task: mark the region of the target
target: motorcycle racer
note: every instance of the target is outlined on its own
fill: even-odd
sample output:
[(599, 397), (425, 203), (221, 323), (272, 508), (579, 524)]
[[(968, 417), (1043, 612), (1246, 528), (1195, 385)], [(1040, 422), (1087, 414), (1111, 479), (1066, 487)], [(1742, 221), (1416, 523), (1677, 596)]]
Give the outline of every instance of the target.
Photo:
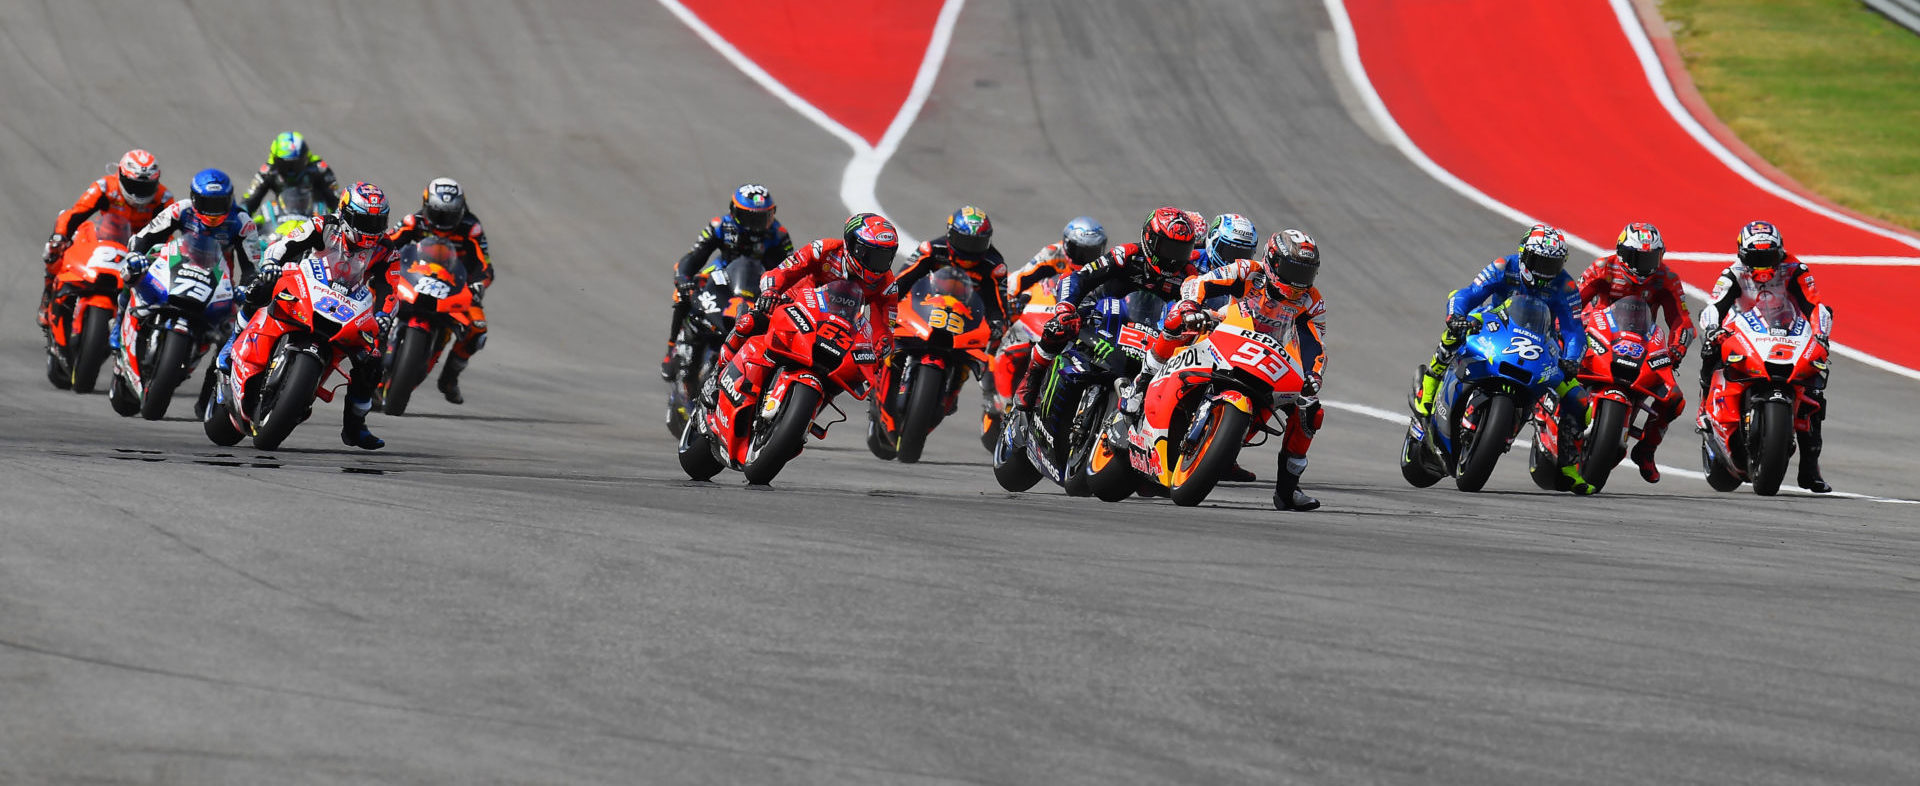
[(1325, 417), (1318, 399), (1326, 364), (1326, 303), (1314, 283), (1322, 263), (1315, 241), (1299, 229), (1287, 229), (1269, 236), (1260, 259), (1235, 259), (1209, 272), (1189, 278), (1181, 285), (1181, 300), (1170, 308), (1162, 328), (1171, 335), (1188, 329), (1189, 317), (1203, 316), (1203, 302), (1218, 296), (1238, 297), (1258, 322), (1287, 326), (1291, 343), (1296, 344), (1306, 379), (1301, 391), (1303, 402), (1289, 403), (1282, 408), (1287, 414), (1272, 503), (1278, 510), (1309, 511), (1320, 507), (1319, 501), (1299, 491), (1299, 481), (1307, 465), (1307, 452)]
[[(1469, 285), (1449, 294), (1445, 331), (1431, 360), (1425, 365), (1416, 412), (1423, 416), (1430, 415), (1442, 376), (1468, 334), (1477, 328), (1477, 321), (1468, 314), (1484, 302), (1504, 300), (1514, 294), (1529, 294), (1543, 299), (1552, 311), (1560, 331), (1560, 365), (1563, 377), (1554, 392), (1576, 412), (1585, 413), (1587, 396), (1576, 377), (1580, 358), (1585, 350), (1584, 327), (1577, 315), (1581, 300), (1570, 276), (1564, 270), (1569, 251), (1562, 231), (1545, 224), (1533, 224), (1516, 252), (1489, 263)], [(1574, 493), (1585, 495), (1597, 491), (1579, 475), (1578, 468), (1571, 465), (1563, 469), (1574, 482)]]
[[(778, 302), (781, 295), (794, 286), (817, 286), (828, 281), (845, 280), (860, 285), (866, 298), (867, 320), (876, 327), (870, 332), (886, 346), (875, 346), (876, 356), (883, 357), (891, 351), (892, 332), (880, 328), (898, 301), (892, 290), (894, 277), (890, 270), (899, 246), (899, 235), (891, 222), (875, 213), (864, 212), (849, 217), (841, 238), (821, 238), (801, 248), (762, 276), (759, 293), (750, 309), (736, 320), (734, 330), (726, 337), (719, 362), (724, 367), (749, 337), (765, 329), (766, 316)], [(703, 393), (707, 406), (711, 406), (718, 374), (710, 377)]]
[(1204, 272), (1210, 272), (1239, 260), (1251, 259), (1256, 252), (1260, 239), (1253, 222), (1240, 214), (1226, 213), (1217, 216), (1208, 224), (1204, 243), (1193, 251), (1192, 261)]
[(1016, 392), (1016, 408), (1031, 412), (1038, 402), (1042, 381), (1059, 353), (1079, 331), (1079, 305), (1109, 281), (1116, 287), (1111, 294), (1122, 295), (1144, 290), (1170, 300), (1178, 296), (1183, 281), (1200, 272), (1190, 259), (1198, 228), (1188, 213), (1168, 205), (1154, 210), (1143, 224), (1141, 242), (1115, 246), (1100, 257), (1062, 280), (1054, 314), (1042, 332), (1026, 372)]
[(128, 226), (144, 227), (164, 208), (173, 202), (173, 194), (160, 183), (161, 170), (154, 155), (143, 149), (133, 149), (122, 156), (113, 172), (90, 183), (73, 205), (59, 214), (53, 231), (43, 247), (44, 279), (39, 321), (45, 327), (57, 264), (71, 245), (73, 237), (82, 224), (97, 213), (107, 213), (126, 219)]
[(795, 252), (790, 234), (774, 216), (777, 207), (768, 189), (761, 184), (747, 183), (734, 190), (727, 214), (710, 219), (692, 247), (675, 265), (674, 284), (679, 296), (673, 307), (661, 369), (662, 379), (671, 381), (673, 374), (674, 337), (678, 335), (691, 307), (691, 299), (697, 285), (694, 277), (717, 250), (723, 260), (750, 258), (760, 262), (764, 271), (770, 271)]
[(444, 239), (454, 247), (465, 269), (467, 285), (472, 295), (472, 304), (468, 311), (472, 323), (465, 336), (451, 347), (437, 383), (446, 400), (457, 405), (465, 402), (457, 381), (473, 355), (486, 345), (487, 326), (482, 304), (483, 295), (494, 281), (494, 271), (483, 226), (469, 208), (461, 185), (451, 178), (442, 177), (433, 179), (422, 191), (422, 209), (406, 216), (383, 237), (383, 244), (396, 251), (429, 235)]
[[(1617, 238), (1615, 253), (1598, 259), (1583, 272), (1578, 285), (1578, 293), (1585, 309), (1603, 309), (1622, 298), (1637, 296), (1664, 313), (1669, 335), (1669, 350), (1676, 368), (1693, 342), (1695, 331), (1679, 276), (1664, 264), (1665, 245), (1658, 229), (1650, 223), (1634, 222), (1626, 226)], [(1676, 388), (1665, 398), (1658, 401), (1630, 455), (1645, 480), (1651, 483), (1659, 482), (1660, 474), (1655, 463), (1655, 454), (1669, 425), (1684, 410), (1684, 394)]]
[(1016, 311), (1025, 304), (1021, 300), (1028, 289), (1039, 282), (1062, 274), (1075, 272), (1104, 253), (1107, 247), (1107, 236), (1103, 227), (1091, 217), (1081, 216), (1070, 221), (1063, 229), (1061, 241), (1045, 245), (1022, 267), (1007, 277), (1006, 293), (1010, 311)]
[(219, 243), (227, 261), (238, 275), (242, 287), (252, 279), (257, 268), (257, 229), (251, 217), (234, 205), (234, 187), (228, 175), (219, 169), (205, 169), (195, 175), (191, 182), (189, 199), (174, 201), (165, 207), (142, 229), (130, 238), (129, 249), (135, 256), (128, 261), (129, 283), (144, 270), (149, 261), (146, 253), (181, 230), (210, 237)]
[(335, 174), (324, 160), (311, 151), (303, 135), (296, 132), (282, 132), (270, 144), (269, 159), (256, 172), (241, 201), (244, 210), (250, 214), (256, 213), (269, 194), (277, 194), (291, 187), (305, 186), (310, 189), (318, 206), (327, 211), (335, 210), (339, 188)]
[[(353, 289), (384, 277), (395, 256), (383, 241), (391, 211), (386, 195), (378, 186), (361, 181), (345, 189), (335, 211), (303, 223), (267, 249), (262, 258), (261, 269), (245, 299), (254, 312), (242, 334), (256, 329), (262, 321), (271, 318), (265, 306), (283, 269), (331, 249), (343, 263), (331, 270), (335, 281)], [(380, 377), (379, 357), (370, 351), (352, 356), (343, 417), (342, 443), (371, 451), (385, 446), (385, 442), (372, 434), (365, 424)], [(231, 342), (218, 361), (225, 366), (238, 354)], [(383, 305), (381, 335), (385, 333), (388, 305)]]
[(1007, 271), (1002, 255), (992, 244), (992, 223), (985, 212), (967, 204), (948, 216), (946, 235), (921, 243), (907, 267), (895, 276), (892, 293), (896, 298), (903, 295), (920, 279), (943, 267), (952, 266), (963, 272), (972, 280), (988, 311), (986, 316), (993, 337), (988, 349), (996, 348), (1006, 327), (1007, 313), (1005, 298)]
[[(1823, 301), (1807, 265), (1784, 249), (1781, 232), (1769, 221), (1752, 221), (1739, 232), (1736, 261), (1720, 272), (1701, 316), (1702, 341), (1701, 402), (1698, 429), (1707, 432), (1706, 396), (1713, 374), (1721, 365), (1720, 340), (1725, 337), (1722, 321), (1745, 300), (1756, 299), (1769, 292), (1791, 301), (1812, 323), (1816, 338), (1824, 347), (1830, 343), (1834, 312)], [(1823, 447), (1822, 424), (1828, 408), (1824, 394), (1825, 371), (1819, 385), (1804, 392), (1819, 406), (1807, 417), (1807, 428), (1798, 434), (1799, 456), (1798, 485), (1815, 493), (1829, 493), (1834, 489), (1822, 477), (1817, 463)]]

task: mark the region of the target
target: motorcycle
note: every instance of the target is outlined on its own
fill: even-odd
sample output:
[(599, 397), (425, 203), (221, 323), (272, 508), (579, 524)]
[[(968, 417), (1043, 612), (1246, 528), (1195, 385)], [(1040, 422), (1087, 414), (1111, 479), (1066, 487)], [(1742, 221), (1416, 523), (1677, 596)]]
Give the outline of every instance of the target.
[(1475, 492), (1483, 488), (1500, 456), (1508, 451), (1523, 424), (1520, 416), (1561, 381), (1555, 317), (1545, 302), (1521, 293), (1500, 304), (1483, 307), (1472, 312), (1479, 329), (1465, 339), (1442, 379), (1430, 415), (1418, 415), (1418, 399), (1425, 368), (1417, 369), (1408, 403), (1413, 412), (1401, 449), (1400, 463), (1404, 478), (1415, 487), (1426, 488), (1452, 474), (1460, 491)]
[(710, 376), (716, 373), (721, 347), (739, 317), (757, 295), (764, 266), (757, 259), (741, 258), (712, 260), (694, 276), (697, 286), (680, 331), (674, 338), (673, 379), (668, 384), (666, 424), (675, 438), (681, 435), (700, 392)]
[(1208, 312), (1203, 319), (1204, 334), (1159, 365), (1141, 396), (1123, 379), (1118, 394), (1123, 402), (1089, 459), (1089, 482), (1095, 496), (1109, 503), (1126, 498), (1144, 481), (1164, 490), (1177, 506), (1194, 506), (1204, 500), (1235, 462), (1242, 448), (1264, 443), (1266, 433), (1281, 433), (1268, 425), (1283, 405), (1304, 401), (1300, 394), (1306, 379), (1291, 325), (1262, 316), (1256, 300), (1242, 298), (1226, 303), (1224, 312)]
[(311, 189), (306, 186), (294, 186), (284, 189), (261, 206), (261, 210), (253, 217), (260, 234), (260, 247), (258, 251), (263, 254), (266, 248), (287, 234), (297, 223), (322, 215), (325, 211), (317, 206)]
[[(861, 318), (866, 301), (860, 287), (850, 281), (833, 281), (816, 288), (796, 290), (767, 314), (768, 329), (746, 341), (716, 376), (715, 407), (694, 406), (678, 443), (681, 468), (694, 480), (709, 480), (724, 468), (742, 471), (750, 485), (766, 485), (802, 450), (808, 433), (823, 440), (830, 426), (846, 419), (832, 399), (843, 390), (861, 399), (872, 383), (877, 359), (871, 318)], [(825, 406), (841, 416), (825, 424), (814, 422)]]
[(203, 422), (206, 435), (215, 444), (229, 447), (249, 435), (258, 449), (275, 450), (311, 413), (315, 399), (330, 403), (335, 392), (324, 384), (354, 354), (376, 350), (379, 333), (372, 290), (360, 281), (364, 276), (365, 254), (344, 254), (330, 247), (280, 271), (269, 304), (258, 310), (232, 343), (230, 363), (216, 370), (215, 398), (207, 407)]
[[(1582, 313), (1589, 346), (1577, 377), (1590, 393), (1587, 413), (1564, 410), (1557, 395), (1541, 395), (1531, 415), (1536, 437), (1529, 458), (1529, 473), (1538, 487), (1551, 491), (1569, 491), (1573, 481), (1561, 468), (1578, 465), (1581, 477), (1597, 491), (1603, 488), (1613, 470), (1627, 454), (1627, 440), (1641, 438), (1642, 428), (1634, 423), (1639, 412), (1655, 413), (1654, 404), (1671, 394), (1675, 386), (1674, 369), (1679, 354), (1668, 347), (1664, 330), (1655, 324), (1652, 308), (1646, 301), (1636, 296), (1616, 300), (1608, 308), (1591, 308)], [(1586, 413), (1584, 429), (1575, 417)]]
[(394, 304), (394, 318), (385, 340), (383, 379), (377, 393), (385, 414), (397, 416), (405, 414), (415, 389), (429, 376), (445, 346), (471, 330), (473, 294), (467, 287), (466, 271), (455, 246), (441, 238), (430, 235), (402, 250), (388, 277)]
[(868, 440), (870, 450), (879, 458), (913, 464), (919, 460), (928, 436), (950, 410), (972, 368), (990, 361), (985, 351), (992, 339), (984, 304), (966, 273), (945, 266), (916, 282), (898, 305), (895, 331), (895, 351), (887, 358), (882, 380), (886, 389), (870, 398)]
[(236, 311), (235, 292), (220, 245), (210, 236), (185, 232), (162, 247), (129, 292), (127, 306), (119, 316), (122, 342), (117, 354), (107, 397), (115, 412), (123, 416), (138, 414), (146, 420), (159, 420), (165, 415), (177, 386), (192, 377), (194, 368), (211, 347), (227, 339)]
[(1708, 484), (1716, 491), (1731, 492), (1747, 481), (1758, 495), (1776, 495), (1794, 451), (1796, 435), (1821, 405), (1806, 393), (1825, 388), (1828, 365), (1828, 348), (1816, 339), (1808, 320), (1789, 302), (1768, 291), (1725, 318), (1719, 348), (1722, 366), (1714, 372), (1703, 407), (1709, 429), (1702, 437), (1702, 456)]
[(984, 447), (991, 454), (999, 440), (1006, 420), (1013, 408), (1015, 391), (1019, 381), (1025, 374), (1035, 342), (1051, 316), (1061, 278), (1055, 275), (1034, 284), (1010, 303), (1009, 310), (1012, 316), (1001, 344), (988, 364), (986, 376), (992, 382), (985, 391), (987, 398), (982, 416), (981, 439)]
[(1158, 328), (1167, 305), (1163, 299), (1149, 292), (1135, 292), (1123, 298), (1104, 297), (1082, 310), (1080, 333), (1074, 343), (1061, 352), (1049, 370), (1033, 413), (1013, 411), (995, 448), (993, 463), (996, 481), (1007, 491), (1028, 491), (1043, 477), (1061, 485), (1070, 496), (1092, 496), (1088, 473), (1089, 460), (1115, 408), (1115, 381), (1132, 378), (1150, 355), (1150, 344), (1160, 336)]
[(126, 276), (127, 242), (135, 230), (123, 216), (102, 212), (81, 226), (55, 266), (52, 291), (46, 314), (46, 371), (49, 382), (59, 389), (71, 389), (79, 394), (93, 391), (100, 369), (109, 355), (109, 335), (117, 310), (117, 299)]

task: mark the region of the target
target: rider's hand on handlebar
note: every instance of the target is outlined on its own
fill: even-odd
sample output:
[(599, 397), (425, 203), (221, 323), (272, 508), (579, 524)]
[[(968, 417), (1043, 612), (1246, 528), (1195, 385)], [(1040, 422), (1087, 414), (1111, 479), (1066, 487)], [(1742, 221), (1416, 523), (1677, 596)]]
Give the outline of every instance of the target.
[(771, 292), (762, 292), (755, 299), (752, 306), (753, 311), (758, 314), (764, 315), (770, 312), (776, 306), (779, 296)]
[(1571, 381), (1576, 379), (1580, 368), (1579, 361), (1571, 359), (1563, 359), (1559, 361), (1560, 369), (1565, 380)]
[(68, 246), (67, 239), (58, 232), (50, 235), (43, 249), (43, 263), (49, 267), (56, 261)]
[(1477, 332), (1479, 322), (1466, 315), (1449, 315), (1446, 320), (1446, 328), (1448, 332), (1456, 336), (1463, 337)]

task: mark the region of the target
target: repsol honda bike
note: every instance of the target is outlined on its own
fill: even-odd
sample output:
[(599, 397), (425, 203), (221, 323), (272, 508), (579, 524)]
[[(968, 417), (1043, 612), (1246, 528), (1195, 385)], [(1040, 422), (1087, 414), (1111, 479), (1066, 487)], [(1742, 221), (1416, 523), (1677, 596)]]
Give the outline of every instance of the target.
[(1440, 383), (1430, 415), (1419, 415), (1418, 402), (1423, 370), (1417, 370), (1408, 404), (1414, 410), (1399, 454), (1403, 477), (1415, 487), (1429, 487), (1445, 476), (1453, 476), (1460, 491), (1474, 492), (1483, 489), (1501, 455), (1509, 450), (1534, 402), (1561, 382), (1556, 323), (1550, 307), (1534, 296), (1522, 294), (1472, 312), (1479, 329), (1462, 342)]
[[(708, 480), (726, 468), (743, 472), (749, 484), (766, 485), (803, 449), (807, 435), (824, 440), (829, 426), (846, 418), (831, 399), (842, 390), (861, 398), (872, 384), (877, 357), (870, 319), (861, 316), (866, 303), (860, 286), (848, 281), (833, 281), (813, 289), (795, 289), (768, 313), (768, 329), (748, 339), (716, 376), (713, 409), (696, 404), (681, 435), (678, 452), (682, 468), (692, 480)], [(814, 422), (825, 407), (841, 415), (824, 425)]]
[(1828, 348), (1816, 338), (1810, 322), (1788, 301), (1769, 292), (1740, 304), (1722, 323), (1724, 332), (1719, 342), (1720, 366), (1713, 374), (1702, 408), (1708, 428), (1703, 436), (1702, 457), (1708, 484), (1718, 492), (1735, 491), (1743, 482), (1751, 483), (1756, 494), (1770, 497), (1778, 492), (1795, 449), (1795, 439), (1822, 405), (1807, 393), (1825, 388), (1828, 369)]
[(55, 266), (51, 295), (45, 315), (46, 369), (49, 382), (58, 388), (86, 394), (95, 388), (99, 371), (109, 354), (109, 335), (126, 273), (127, 243), (134, 229), (122, 216), (102, 211), (81, 226)]
[(162, 246), (129, 292), (127, 305), (120, 315), (122, 343), (116, 355), (108, 396), (113, 409), (123, 417), (138, 414), (146, 420), (160, 420), (166, 413), (177, 387), (188, 378), (208, 350), (225, 341), (232, 330), (236, 311), (235, 290), (222, 249), (213, 237), (188, 231)]
[(348, 255), (328, 245), (319, 252), (281, 270), (268, 304), (259, 309), (236, 337), (227, 366), (216, 370), (215, 397), (207, 408), (203, 423), (206, 435), (213, 443), (227, 447), (250, 435), (256, 448), (271, 450), (278, 447), (311, 413), (315, 400), (331, 402), (335, 392), (324, 384), (344, 362), (358, 353), (375, 351), (379, 332), (372, 290), (363, 282), (367, 251)]
[(447, 344), (460, 340), (474, 325), (472, 290), (468, 288), (466, 269), (454, 245), (437, 236), (429, 235), (402, 250), (389, 275), (394, 305), (394, 317), (389, 334), (385, 337), (384, 370), (378, 396), (385, 414), (403, 416), (417, 387), (428, 377)]
[(1578, 379), (1589, 393), (1588, 412), (1573, 412), (1551, 393), (1541, 396), (1532, 413), (1535, 436), (1528, 467), (1535, 484), (1549, 491), (1570, 491), (1573, 479), (1561, 468), (1572, 467), (1598, 492), (1627, 453), (1627, 440), (1640, 438), (1643, 426), (1635, 423), (1641, 411), (1653, 415), (1657, 403), (1671, 394), (1675, 387), (1674, 368), (1685, 348), (1670, 348), (1665, 330), (1656, 324), (1651, 306), (1640, 297), (1632, 296), (1615, 301), (1607, 307), (1587, 309), (1582, 316), (1587, 338), (1587, 350), (1582, 356)]
[[(709, 378), (716, 373), (721, 347), (738, 318), (758, 295), (760, 279), (764, 271), (761, 261), (741, 256), (732, 260), (715, 259), (695, 274), (696, 285), (688, 307), (687, 316), (674, 340), (672, 379), (668, 384), (666, 423), (671, 433), (678, 438), (685, 428), (690, 412)], [(680, 296), (676, 291), (676, 304)]]
[(943, 267), (915, 282), (897, 308), (894, 351), (886, 360), (877, 394), (870, 398), (868, 440), (870, 450), (879, 458), (915, 464), (920, 458), (928, 435), (956, 406), (960, 390), (974, 367), (983, 367), (991, 360), (986, 353), (992, 338), (984, 304), (969, 276), (953, 267)]

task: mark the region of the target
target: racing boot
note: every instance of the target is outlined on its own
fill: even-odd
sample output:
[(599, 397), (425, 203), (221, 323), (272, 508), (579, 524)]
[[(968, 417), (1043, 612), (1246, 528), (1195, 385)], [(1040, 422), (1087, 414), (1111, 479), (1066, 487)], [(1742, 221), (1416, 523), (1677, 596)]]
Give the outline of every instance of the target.
[(1021, 380), (1015, 392), (1015, 407), (1018, 411), (1030, 413), (1036, 408), (1043, 383), (1038, 380), (1046, 377), (1054, 360), (1053, 356), (1036, 351), (1030, 363), (1026, 374)]
[(668, 340), (661, 364), (661, 377), (663, 381), (670, 382), (674, 380), (676, 372), (674, 355), (676, 347), (675, 342)]
[(376, 450), (384, 447), (385, 442), (371, 433), (366, 424), (366, 415), (371, 410), (372, 401), (370, 396), (363, 398), (347, 398), (343, 420), (342, 439), (345, 445), (368, 450)]
[(1227, 470), (1222, 479), (1227, 482), (1234, 482), (1249, 483), (1258, 481), (1255, 473), (1242, 467), (1236, 462)]
[(1430, 364), (1422, 370), (1420, 395), (1415, 405), (1415, 413), (1423, 417), (1431, 416), (1434, 401), (1436, 397), (1441, 378)]
[(1273, 504), (1276, 510), (1293, 511), (1311, 511), (1320, 507), (1320, 501), (1301, 492), (1299, 488), (1299, 480), (1307, 465), (1307, 459), (1303, 456), (1294, 456), (1283, 451), (1279, 455), (1279, 462), (1273, 499)]
[(442, 392), (448, 402), (459, 405), (464, 403), (464, 398), (460, 390), (458, 382), (459, 376), (469, 363), (469, 359), (450, 355), (438, 378), (437, 385), (438, 390)]
[(1799, 435), (1798, 485), (1807, 490), (1817, 494), (1831, 493), (1834, 489), (1821, 476), (1818, 461), (1823, 445), (1819, 422), (1815, 421), (1809, 431)]
[(1589, 496), (1597, 493), (1598, 489), (1585, 480), (1577, 465), (1570, 464), (1561, 468), (1562, 473), (1567, 476), (1571, 483), (1570, 491), (1574, 494), (1580, 496)]
[(1644, 437), (1641, 441), (1637, 442), (1630, 453), (1631, 460), (1636, 464), (1643, 479), (1649, 483), (1658, 483), (1662, 477), (1655, 463), (1654, 455), (1658, 444), (1658, 439), (1650, 440)]

